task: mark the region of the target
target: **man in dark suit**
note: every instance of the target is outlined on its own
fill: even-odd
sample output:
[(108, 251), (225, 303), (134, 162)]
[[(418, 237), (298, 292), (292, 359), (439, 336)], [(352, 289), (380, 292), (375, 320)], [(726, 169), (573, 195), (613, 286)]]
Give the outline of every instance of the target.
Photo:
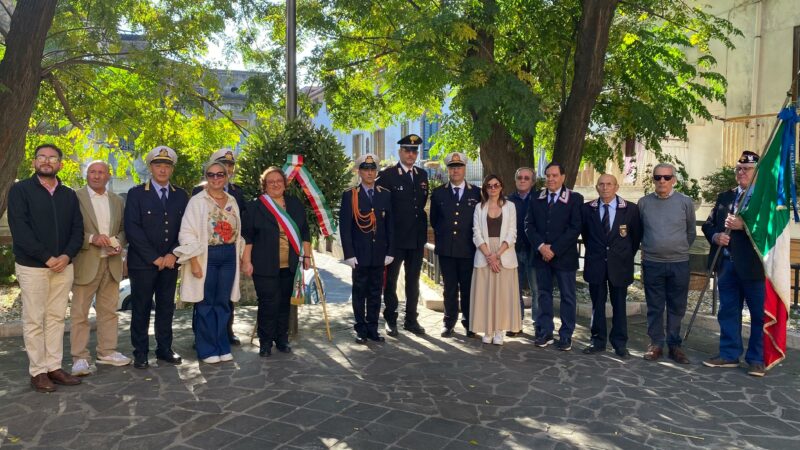
[(124, 215), (124, 227), (129, 246), (127, 263), (132, 293), (131, 341), (134, 348), (134, 367), (141, 369), (148, 368), (149, 337), (148, 332), (151, 309), (155, 295), (155, 321), (156, 355), (157, 359), (179, 365), (183, 360), (172, 348), (172, 323), (175, 306), (175, 292), (178, 274), (177, 258), (172, 252), (178, 245), (178, 235), (182, 218), (189, 198), (187, 192), (170, 184), (170, 178), (177, 160), (177, 154), (169, 147), (160, 146), (153, 149), (145, 158), (153, 177), (145, 183), (131, 188), (127, 196)]
[(558, 163), (552, 162), (545, 168), (546, 187), (537, 198), (531, 200), (526, 219), (525, 230), (532, 249), (538, 252), (535, 258), (535, 264), (539, 294), (537, 315), (535, 323), (535, 346), (544, 347), (553, 343), (553, 282), (557, 281), (560, 293), (560, 313), (561, 323), (558, 346), (559, 350), (570, 351), (572, 347), (571, 341), (576, 319), (576, 273), (578, 266), (577, 240), (581, 230), (581, 208), (583, 196), (563, 186), (565, 178), (564, 168)]
[(384, 292), (385, 307), (383, 316), (386, 322), (387, 334), (394, 337), (398, 335), (397, 327), (398, 309), (397, 282), (401, 265), (404, 267), (406, 304), (404, 329), (416, 334), (424, 334), (425, 330), (417, 321), (417, 307), (419, 299), (419, 281), (425, 244), (427, 240), (427, 216), (424, 208), (428, 197), (428, 173), (414, 165), (422, 139), (417, 134), (411, 134), (398, 141), (400, 148), (398, 153), (400, 161), (397, 165), (386, 168), (380, 172), (376, 184), (390, 192), (391, 196), (393, 228), (401, 232), (395, 238), (395, 259), (388, 267)]
[[(605, 351), (607, 336), (618, 357), (628, 358), (626, 307), (627, 287), (633, 282), (634, 264), (634, 257), (639, 247), (641, 236), (641, 226), (637, 206), (616, 195), (619, 187), (615, 176), (604, 174), (599, 177), (596, 187), (600, 199), (585, 203), (582, 208), (582, 234), (585, 247), (584, 270), (584, 280), (589, 283), (590, 296), (592, 301), (591, 344), (583, 350), (583, 354), (591, 354)], [(609, 293), (613, 312), (611, 333), (607, 334), (605, 306)]]
[(433, 190), (431, 196), (430, 219), (435, 235), (435, 252), (438, 257), (444, 283), (444, 321), (441, 336), (446, 337), (452, 336), (454, 327), (458, 318), (460, 293), (460, 309), (462, 313), (462, 323), (469, 338), (475, 336), (469, 325), (470, 294), (475, 248), (472, 237), (472, 219), (475, 207), (481, 200), (479, 188), (465, 181), (466, 157), (463, 153), (455, 152), (449, 154), (445, 159), (450, 182)]
[[(230, 148), (223, 148), (218, 150), (210, 157), (210, 161), (222, 162), (227, 169), (228, 175), (228, 180), (232, 180), (235, 174), (235, 156)], [(232, 196), (233, 196), (237, 203), (240, 212), (240, 216), (244, 217), (246, 202), (243, 190), (237, 185), (229, 181), (223, 189)], [(240, 340), (233, 331), (234, 313), (234, 302), (230, 302), (230, 313), (228, 324), (228, 334), (230, 345), (242, 345)], [(192, 189), (192, 197), (203, 190), (205, 186), (205, 181)], [(195, 322), (193, 315), (192, 328), (194, 329)]]
[(392, 210), (389, 191), (375, 184), (379, 159), (374, 154), (365, 154), (355, 162), (361, 181), (359, 185), (344, 192), (341, 199), (339, 231), (344, 255), (344, 262), (352, 268), (352, 302), (355, 319), (356, 344), (366, 344), (368, 340), (383, 342), (384, 338), (378, 333), (378, 320), (380, 309), (384, 267), (392, 262), (394, 256)]
[(738, 186), (731, 190), (721, 193), (702, 228), (703, 233), (711, 245), (709, 260), (710, 265), (718, 247), (722, 247), (715, 269), (719, 290), (719, 304), (718, 319), (720, 326), (720, 341), (719, 354), (703, 362), (705, 366), (719, 368), (738, 367), (740, 358), (743, 352), (743, 341), (741, 332), (743, 304), (747, 304), (751, 319), (751, 329), (745, 361), (749, 364), (748, 375), (760, 377), (766, 374), (763, 353), (763, 335), (765, 280), (763, 265), (747, 235), (741, 217), (736, 214), (748, 201), (752, 191), (744, 193), (753, 180), (759, 155), (746, 150), (739, 159), (735, 169)]

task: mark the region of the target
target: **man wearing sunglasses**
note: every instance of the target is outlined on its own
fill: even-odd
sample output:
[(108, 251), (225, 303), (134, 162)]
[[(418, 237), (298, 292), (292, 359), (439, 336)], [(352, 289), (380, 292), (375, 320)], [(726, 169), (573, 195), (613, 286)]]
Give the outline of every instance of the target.
[(16, 276), (21, 289), (23, 332), (25, 348), (29, 358), (30, 383), (34, 390), (45, 393), (56, 391), (55, 384), (66, 385), (80, 384), (81, 380), (62, 370), (64, 323), (69, 293), (74, 277), (73, 260), (81, 248), (84, 237), (83, 221), (77, 196), (73, 190), (64, 185), (56, 176), (62, 166), (62, 151), (53, 144), (44, 144), (36, 148), (33, 164), (34, 175), (13, 185), (9, 192), (7, 215), (12, 237)]
[[(651, 341), (643, 359), (654, 362), (662, 357), (665, 341), (669, 349), (668, 357), (681, 364), (690, 364), (689, 360), (681, 348), (682, 340), (680, 334), (681, 322), (686, 312), (689, 281), (689, 249), (696, 237), (696, 225), (694, 205), (690, 197), (673, 190), (676, 183), (675, 168), (671, 164), (661, 163), (653, 168), (654, 192), (641, 198), (638, 203), (642, 225), (642, 240), (641, 244), (643, 281), (647, 306), (648, 335)], [(666, 331), (663, 323), (666, 310)]]
[(428, 222), (425, 207), (428, 197), (428, 173), (415, 166), (422, 137), (411, 133), (398, 141), (400, 147), (398, 154), (400, 160), (397, 165), (386, 168), (379, 173), (376, 184), (391, 193), (393, 228), (398, 231), (394, 239), (395, 257), (387, 269), (384, 293), (385, 306), (383, 315), (386, 323), (387, 336), (398, 337), (397, 325), (399, 300), (396, 292), (400, 268), (403, 266), (405, 273), (405, 291), (406, 303), (404, 329), (418, 335), (425, 334), (424, 328), (420, 326), (417, 320), (417, 309), (419, 298), (419, 284), (424, 248), (427, 241)]
[[(535, 320), (537, 308), (537, 301), (538, 293), (534, 260), (535, 252), (531, 250), (531, 246), (525, 233), (525, 220), (530, 203), (531, 192), (536, 179), (533, 168), (528, 167), (519, 167), (515, 173), (515, 181), (516, 191), (506, 198), (513, 203), (516, 209), (517, 225), (517, 239), (515, 245), (515, 249), (518, 262), (518, 273), (520, 297), (520, 309), (523, 321), (525, 312), (524, 303), (522, 296), (523, 288), (527, 282), (531, 292), (531, 319)], [(512, 337), (522, 333), (522, 329), (506, 331), (506, 335)]]
[(709, 260), (710, 265), (718, 247), (722, 247), (716, 267), (720, 303), (718, 313), (720, 328), (719, 354), (703, 362), (705, 366), (719, 368), (735, 368), (739, 366), (739, 359), (744, 351), (741, 331), (743, 305), (747, 304), (752, 323), (745, 361), (749, 364), (748, 375), (760, 377), (766, 374), (763, 356), (763, 329), (765, 289), (763, 265), (747, 235), (741, 217), (737, 214), (746, 204), (752, 191), (745, 194), (753, 179), (759, 156), (751, 151), (743, 151), (735, 169), (738, 187), (720, 194), (702, 229), (705, 236), (711, 245)]
[[(222, 148), (213, 153), (209, 160), (223, 163), (227, 170), (228, 177), (228, 181), (224, 187), (225, 192), (231, 195), (235, 199), (241, 215), (243, 218), (246, 202), (242, 189), (231, 181), (235, 174), (235, 169), (236, 159), (232, 149), (228, 148)], [(241, 345), (241, 340), (233, 333), (234, 311), (234, 302), (230, 302), (230, 313), (228, 324), (228, 334), (230, 345)], [(206, 183), (204, 182), (192, 188), (192, 196), (202, 192)], [(194, 329), (195, 323), (193, 315), (192, 328)]]
[(131, 342), (134, 349), (134, 368), (143, 369), (148, 367), (149, 340), (148, 331), (152, 306), (155, 296), (155, 321), (156, 359), (179, 365), (183, 360), (172, 348), (172, 324), (175, 305), (175, 293), (178, 274), (177, 256), (172, 251), (179, 245), (178, 238), (181, 221), (189, 198), (187, 192), (171, 184), (170, 179), (177, 161), (177, 154), (170, 147), (158, 146), (149, 152), (145, 158), (152, 177), (146, 182), (130, 189), (127, 196), (124, 214), (124, 228), (129, 245), (127, 264), (131, 287)]

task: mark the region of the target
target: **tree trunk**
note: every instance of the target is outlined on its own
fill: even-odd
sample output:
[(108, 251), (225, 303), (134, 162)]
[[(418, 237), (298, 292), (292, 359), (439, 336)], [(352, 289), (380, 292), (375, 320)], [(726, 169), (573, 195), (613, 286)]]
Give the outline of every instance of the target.
[(553, 160), (563, 165), (566, 173), (566, 185), (570, 187), (574, 186), (579, 168), (592, 111), (603, 84), (605, 57), (609, 39), (609, 32), (619, 0), (583, 0), (582, 15), (578, 30), (577, 45), (574, 60), (574, 75), (569, 96), (564, 109), (561, 111), (556, 131)]
[(38, 94), (41, 81), (41, 64), (46, 38), (55, 14), (57, 0), (24, 0), (18, 2), (11, 18), (10, 27), (6, 41), (6, 52), (0, 64), (0, 128), (0, 216), (5, 212), (7, 205), (7, 194), (16, 177), (19, 164), (25, 153), (25, 139), (30, 119)]
[(491, 174), (498, 175), (504, 184), (504, 195), (513, 192), (515, 184), (514, 174), (517, 169), (524, 166), (533, 167), (532, 136), (525, 144), (525, 153), (520, 152), (520, 146), (501, 124), (495, 123), (492, 127), (492, 134), (480, 144), (480, 150), (481, 160), (483, 164), (484, 176)]

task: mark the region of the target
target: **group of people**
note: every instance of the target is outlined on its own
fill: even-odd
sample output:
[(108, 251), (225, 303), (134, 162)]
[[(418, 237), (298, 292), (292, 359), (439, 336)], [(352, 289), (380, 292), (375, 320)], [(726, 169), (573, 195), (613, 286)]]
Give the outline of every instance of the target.
[[(399, 162), (380, 171), (377, 155), (365, 153), (354, 162), (360, 182), (342, 194), (339, 232), (345, 263), (352, 268), (352, 300), (357, 344), (385, 341), (378, 326), (382, 298), (386, 336), (399, 336), (397, 285), (401, 267), (405, 275), (404, 330), (420, 335), (426, 331), (418, 322), (419, 282), (428, 230), (426, 207), (430, 195), (430, 221), (444, 284), (444, 315), (441, 337), (452, 337), (460, 315), (467, 337), (481, 337), (485, 344), (503, 345), (504, 337), (520, 335), (526, 307), (521, 293), (526, 285), (533, 293), (534, 345), (570, 351), (575, 327), (579, 236), (585, 245), (584, 275), (592, 298), (591, 344), (582, 350), (587, 354), (603, 352), (609, 343), (619, 357), (629, 357), (625, 307), (628, 286), (634, 281), (634, 257), (640, 246), (650, 342), (644, 360), (660, 360), (666, 343), (669, 357), (682, 365), (690, 362), (681, 348), (680, 325), (686, 310), (689, 276), (689, 248), (696, 237), (694, 207), (689, 198), (675, 191), (675, 167), (659, 163), (652, 172), (656, 191), (633, 204), (617, 195), (618, 183), (612, 175), (601, 175), (596, 184), (599, 198), (585, 203), (582, 196), (564, 186), (564, 168), (554, 161), (546, 167), (545, 189), (534, 193), (535, 171), (524, 166), (515, 172), (515, 191), (506, 196), (503, 180), (488, 174), (479, 188), (466, 181), (466, 155), (455, 151), (445, 157), (449, 182), (430, 191), (427, 172), (415, 165), (422, 139), (412, 133), (399, 141)], [(235, 156), (229, 148), (216, 151), (204, 167), (204, 181), (190, 195), (170, 182), (178, 157), (170, 147), (158, 146), (145, 156), (151, 179), (130, 189), (125, 200), (106, 189), (111, 174), (109, 165), (100, 159), (87, 164), (86, 186), (74, 191), (58, 180), (63, 154), (57, 146), (48, 143), (35, 149), (34, 175), (13, 185), (9, 193), (8, 210), (17, 278), (21, 289), (24, 339), (33, 389), (52, 393), (57, 385), (74, 385), (94, 370), (89, 349), (89, 309), (93, 304), (97, 315), (96, 364), (149, 366), (149, 325), (153, 308), (157, 360), (179, 365), (183, 358), (172, 349), (172, 328), (177, 280), (181, 278), (181, 301), (194, 303), (192, 326), (198, 359), (209, 365), (233, 360), (231, 346), (241, 344), (233, 332), (233, 303), (239, 300), (239, 273), (253, 278), (258, 302), (257, 325), (260, 357), (270, 357), (273, 346), (280, 352), (290, 353), (288, 330), (290, 301), (298, 273), (311, 267), (311, 240), (304, 205), (286, 194), (287, 177), (279, 167), (269, 167), (260, 175), (261, 196), (248, 202), (234, 182)], [(711, 245), (723, 247), (719, 264), (721, 353), (703, 363), (710, 367), (736, 367), (743, 352), (741, 311), (746, 301), (755, 325), (763, 320), (763, 270), (736, 213), (744, 203), (758, 155), (745, 151), (736, 168), (738, 188), (722, 194), (702, 229)], [(119, 284), (123, 277), (122, 254), (126, 248), (131, 291), (131, 359), (117, 351)], [(750, 375), (764, 376), (761, 327), (753, 326), (746, 356)], [(62, 370), (65, 316), (70, 294), (72, 373)], [(553, 291), (556, 283), (560, 294), (560, 328), (555, 342)], [(610, 296), (613, 313), (610, 334), (606, 325), (605, 304)]]
[[(177, 281), (180, 275), (180, 300), (194, 304), (192, 323), (198, 360), (211, 364), (234, 360), (230, 347), (241, 343), (233, 332), (233, 302), (239, 301), (239, 273), (252, 276), (258, 298), (258, 333), (261, 356), (270, 356), (273, 345), (281, 352), (291, 353), (288, 336), (289, 306), (295, 272), (310, 267), (310, 236), (304, 208), (299, 200), (284, 195), (288, 179), (279, 167), (266, 168), (260, 178), (263, 195), (246, 202), (241, 188), (231, 182), (235, 172), (235, 156), (230, 148), (216, 151), (204, 167), (204, 182), (190, 194), (170, 182), (178, 157), (170, 147), (158, 146), (145, 156), (151, 179), (130, 189), (125, 200), (106, 189), (111, 176), (109, 164), (100, 160), (89, 162), (86, 172), (87, 185), (75, 191), (64, 185), (57, 175), (62, 166), (63, 152), (53, 144), (37, 146), (33, 163), (34, 175), (13, 185), (9, 193), (8, 218), (12, 237), (16, 275), (21, 289), (24, 343), (29, 359), (30, 384), (38, 392), (53, 392), (58, 385), (75, 385), (95, 370), (88, 346), (90, 329), (89, 308), (95, 305), (97, 334), (96, 363), (145, 369), (149, 364), (151, 310), (154, 310), (155, 355), (157, 360), (180, 365), (183, 358), (172, 349), (172, 328)], [(129, 358), (117, 351), (119, 285), (123, 277), (122, 253), (126, 249), (131, 292), (131, 314), (130, 335), (134, 358)], [(65, 318), (71, 290), (72, 296), (70, 309), (72, 369), (70, 374), (62, 369)]]
[[(534, 345), (544, 348), (554, 343), (560, 351), (571, 351), (576, 319), (576, 279), (579, 266), (579, 238), (584, 246), (583, 278), (588, 284), (592, 304), (591, 343), (581, 350), (585, 355), (605, 352), (609, 344), (620, 358), (629, 358), (626, 310), (627, 290), (634, 280), (635, 255), (641, 248), (641, 268), (647, 308), (647, 332), (650, 342), (642, 357), (654, 362), (666, 355), (679, 364), (691, 363), (683, 349), (680, 329), (687, 307), (690, 277), (689, 250), (696, 237), (695, 206), (690, 198), (674, 189), (678, 180), (674, 165), (663, 163), (655, 166), (652, 175), (655, 190), (634, 203), (618, 196), (619, 185), (614, 175), (602, 174), (595, 185), (599, 197), (585, 203), (582, 195), (564, 186), (564, 166), (554, 161), (545, 168), (545, 189), (534, 193), (535, 171), (525, 166), (515, 172), (515, 190), (506, 196), (503, 181), (495, 174), (486, 175), (480, 188), (465, 181), (467, 158), (460, 151), (446, 155), (448, 182), (430, 191), (430, 224), (434, 232), (436, 254), (443, 282), (444, 313), (441, 337), (452, 337), (460, 314), (466, 337), (480, 337), (485, 344), (503, 345), (504, 337), (521, 335), (525, 309), (522, 292), (526, 285), (532, 293), (531, 315), (534, 322)], [(425, 247), (428, 219), (425, 210), (429, 192), (427, 173), (415, 166), (422, 138), (412, 134), (399, 140), (398, 163), (378, 171), (378, 155), (366, 153), (355, 161), (360, 183), (342, 195), (340, 211), (340, 233), (345, 262), (353, 269), (352, 299), (357, 343), (384, 342), (378, 324), (383, 294), (386, 335), (397, 336), (398, 302), (396, 289), (400, 266), (404, 267), (406, 305), (403, 328), (418, 335), (426, 332), (418, 323), (419, 279)], [(762, 332), (764, 285), (763, 268), (737, 213), (748, 197), (742, 193), (751, 183), (759, 155), (745, 150), (736, 166), (738, 187), (721, 195), (702, 229), (713, 248), (724, 246), (717, 270), (720, 293), (720, 354), (703, 362), (707, 367), (737, 367), (743, 351), (741, 310), (747, 302), (753, 325), (746, 356), (749, 375), (764, 376)], [(555, 340), (553, 292), (558, 285), (560, 326)], [(611, 329), (607, 328), (606, 303), (611, 301)]]

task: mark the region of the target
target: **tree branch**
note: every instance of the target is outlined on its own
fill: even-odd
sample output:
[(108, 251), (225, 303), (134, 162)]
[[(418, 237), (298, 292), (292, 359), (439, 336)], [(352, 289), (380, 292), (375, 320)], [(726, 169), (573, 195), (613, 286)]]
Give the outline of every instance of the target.
[(421, 9), (421, 7), (416, 4), (413, 0), (407, 0), (407, 4), (408, 2), (412, 7), (418, 11), (422, 10)]
[[(663, 15), (656, 12), (652, 9), (648, 7), (627, 1), (621, 0), (618, 3), (623, 4), (642, 11), (665, 21), (680, 28), (682, 28), (696, 33), (700, 33), (700, 31), (687, 26), (685, 24), (677, 23), (673, 20), (668, 17)], [(688, 8), (689, 6), (682, 2), (684, 6)]]
[(396, 50), (387, 50), (370, 57), (354, 61), (339, 67), (332, 69), (334, 70), (338, 70), (350, 67), (358, 66), (358, 65), (375, 60), (392, 53), (396, 53)]
[(135, 68), (118, 63), (98, 60), (75, 60), (65, 65), (59, 63), (43, 68), (42, 77), (46, 77), (55, 71), (74, 65), (91, 65), (105, 67), (111, 67), (132, 72), (136, 72)]
[(62, 106), (67, 117), (72, 124), (74, 126), (79, 129), (83, 129), (82, 125), (75, 116), (64, 93), (63, 88), (59, 80), (55, 76), (53, 73), (49, 73), (46, 78), (53, 88), (57, 98)]
[[(52, 33), (53, 34), (48, 34), (47, 39), (50, 39), (61, 34), (65, 34), (73, 31), (88, 30), (104, 30), (107, 28), (103, 27), (98, 27), (79, 27), (62, 30)], [(2, 0), (0, 0), (1, 3)]]

